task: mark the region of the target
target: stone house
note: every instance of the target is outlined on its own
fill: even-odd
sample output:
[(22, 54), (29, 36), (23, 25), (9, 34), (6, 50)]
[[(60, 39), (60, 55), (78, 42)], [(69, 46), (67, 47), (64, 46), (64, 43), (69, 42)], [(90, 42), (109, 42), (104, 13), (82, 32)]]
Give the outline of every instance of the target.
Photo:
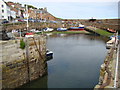
[(22, 18), (23, 14), (22, 16), (23, 13), (21, 13), (25, 10), (22, 6), (22, 4), (10, 2), (7, 2), (8, 6), (9, 4), (10, 9), (14, 11), (15, 13), (16, 11), (16, 17), (18, 18)]

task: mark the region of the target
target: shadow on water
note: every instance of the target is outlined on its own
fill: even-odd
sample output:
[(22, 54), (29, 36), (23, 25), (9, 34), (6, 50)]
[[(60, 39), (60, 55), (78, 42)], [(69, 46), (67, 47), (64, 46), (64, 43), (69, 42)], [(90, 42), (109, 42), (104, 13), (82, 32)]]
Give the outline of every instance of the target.
[(52, 34), (54, 35), (49, 35), (47, 39), (47, 48), (53, 51), (54, 55), (52, 60), (48, 61), (47, 60), (48, 68), (48, 75), (47, 75), (40, 79), (38, 79), (30, 83), (23, 86), (25, 88), (94, 88), (94, 86), (98, 83), (100, 66), (103, 62), (107, 51), (105, 45), (108, 38), (106, 38), (98, 36), (91, 35), (75, 34)]
[(19, 89), (17, 90), (24, 88), (48, 88), (47, 81), (48, 83), (48, 75), (43, 76), (42, 78), (34, 80), (35, 81), (31, 81), (31, 82), (24, 85), (16, 89), (16, 90)]

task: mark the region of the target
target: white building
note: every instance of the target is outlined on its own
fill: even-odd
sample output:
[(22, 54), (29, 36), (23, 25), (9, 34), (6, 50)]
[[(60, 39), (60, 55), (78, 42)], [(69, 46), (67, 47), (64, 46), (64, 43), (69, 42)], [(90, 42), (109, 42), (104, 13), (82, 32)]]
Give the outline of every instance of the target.
[(16, 12), (11, 10), (10, 12), (10, 16), (13, 18), (16, 18)]
[(0, 0), (0, 19), (2, 19), (11, 20), (11, 16), (12, 18), (16, 18), (16, 12), (15, 11), (11, 11), (10, 8), (4, 0)]

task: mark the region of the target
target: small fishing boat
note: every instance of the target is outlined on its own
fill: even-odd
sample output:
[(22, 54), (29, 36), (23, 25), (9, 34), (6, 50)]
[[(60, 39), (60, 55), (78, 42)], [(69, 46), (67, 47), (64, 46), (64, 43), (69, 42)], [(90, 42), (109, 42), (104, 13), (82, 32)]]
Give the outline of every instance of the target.
[(106, 44), (106, 48), (109, 49), (112, 47), (113, 47), (115, 40), (109, 40)]
[(69, 30), (74, 31), (80, 31), (84, 30), (84, 25), (80, 24), (79, 23), (79, 27), (70, 27)]
[(30, 32), (26, 33), (25, 37), (34, 37), (34, 33)]
[(113, 38), (106, 43), (106, 48), (109, 49), (114, 46), (114, 45), (116, 41), (117, 40), (119, 40), (114, 38), (116, 37), (111, 37)]
[(43, 32), (35, 29), (34, 29), (29, 30), (34, 33), (40, 33)]
[(67, 31), (67, 28), (57, 28), (57, 31)]
[(48, 60), (53, 59), (53, 52), (48, 49), (46, 51), (46, 58), (47, 62)]
[(55, 29), (51, 28), (47, 28), (43, 29), (43, 31), (53, 31)]
[(80, 31), (85, 29), (82, 27), (70, 27), (69, 30), (74, 31)]
[(46, 56), (52, 56), (53, 54), (53, 52), (51, 50), (50, 52), (48, 48), (46, 51)]
[(108, 27), (107, 31), (112, 33), (116, 33), (116, 31), (112, 29), (109, 29)]

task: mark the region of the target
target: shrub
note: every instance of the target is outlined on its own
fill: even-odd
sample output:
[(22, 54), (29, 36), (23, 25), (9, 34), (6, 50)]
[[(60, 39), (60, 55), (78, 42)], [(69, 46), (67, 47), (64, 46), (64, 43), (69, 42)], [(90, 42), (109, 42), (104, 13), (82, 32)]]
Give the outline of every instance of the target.
[(21, 49), (25, 49), (25, 43), (22, 38), (20, 41), (20, 47)]

